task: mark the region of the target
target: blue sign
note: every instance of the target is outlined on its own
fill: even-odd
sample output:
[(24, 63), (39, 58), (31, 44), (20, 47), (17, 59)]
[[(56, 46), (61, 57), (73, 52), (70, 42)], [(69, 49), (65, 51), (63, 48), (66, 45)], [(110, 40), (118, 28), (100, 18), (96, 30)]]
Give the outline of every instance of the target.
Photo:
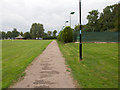
[(80, 35), (82, 33), (80, 29)]

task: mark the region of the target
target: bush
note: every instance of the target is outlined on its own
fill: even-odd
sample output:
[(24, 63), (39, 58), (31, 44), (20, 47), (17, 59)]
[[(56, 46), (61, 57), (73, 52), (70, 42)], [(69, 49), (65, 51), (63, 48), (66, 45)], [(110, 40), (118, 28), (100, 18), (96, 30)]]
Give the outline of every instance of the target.
[(44, 40), (56, 39), (58, 38), (55, 36), (44, 36), (43, 39)]
[(70, 26), (68, 26), (64, 28), (59, 34), (57, 39), (60, 41), (62, 41), (66, 43), (68, 42), (72, 42), (73, 40), (73, 31)]

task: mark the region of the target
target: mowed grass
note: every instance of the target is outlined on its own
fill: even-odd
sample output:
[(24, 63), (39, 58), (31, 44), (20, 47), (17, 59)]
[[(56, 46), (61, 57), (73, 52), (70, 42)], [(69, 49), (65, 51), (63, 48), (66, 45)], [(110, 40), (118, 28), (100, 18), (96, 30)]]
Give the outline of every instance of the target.
[(23, 73), (25, 69), (38, 55), (42, 53), (42, 52), (48, 45), (51, 41), (49, 40), (22, 40), (4, 40), (6, 41), (2, 41), (2, 88), (6, 88), (8, 87), (19, 78), (25, 75), (23, 74), (25, 73)]
[(63, 44), (60, 42), (58, 42), (60, 49), (66, 59), (66, 63), (68, 64), (72, 71), (72, 74), (75, 80), (77, 80), (78, 83), (80, 88), (118, 88), (118, 44), (114, 43), (100, 43), (102, 44), (94, 43), (84, 43), (83, 46), (83, 61), (80, 61), (79, 63), (79, 44), (71, 43)]

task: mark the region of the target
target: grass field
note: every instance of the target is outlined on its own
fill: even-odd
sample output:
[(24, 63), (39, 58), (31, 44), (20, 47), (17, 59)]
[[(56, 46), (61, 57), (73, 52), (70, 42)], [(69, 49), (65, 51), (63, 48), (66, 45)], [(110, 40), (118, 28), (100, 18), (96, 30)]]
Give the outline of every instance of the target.
[(2, 88), (7, 88), (9, 86), (20, 77), (24, 76), (24, 73), (23, 73), (25, 69), (35, 58), (36, 57), (46, 48), (51, 41), (46, 40), (42, 41), (34, 40), (12, 40), (14, 41), (10, 40), (4, 40), (6, 41), (2, 41)]
[(79, 44), (71, 43), (63, 44), (60, 42), (58, 42), (60, 49), (66, 59), (66, 64), (68, 64), (72, 71), (72, 74), (75, 80), (77, 80), (79, 87), (84, 88), (118, 88), (118, 44), (114, 43), (105, 43), (101, 44), (93, 43), (84, 43), (83, 46), (83, 61), (80, 61), (79, 63)]

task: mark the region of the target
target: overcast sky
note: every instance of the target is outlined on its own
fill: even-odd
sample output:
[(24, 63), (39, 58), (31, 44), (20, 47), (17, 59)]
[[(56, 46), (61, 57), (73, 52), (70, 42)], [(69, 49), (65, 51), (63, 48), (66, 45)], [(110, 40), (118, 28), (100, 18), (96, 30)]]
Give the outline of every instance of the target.
[[(72, 18), (71, 20), (72, 28), (79, 23), (79, 0), (0, 0), (0, 29), (3, 31), (11, 31), (14, 29), (12, 28), (17, 28), (19, 32), (25, 32), (30, 31), (30, 26), (31, 28), (32, 23), (40, 23), (44, 25), (45, 32), (47, 32), (49, 30), (51, 31), (56, 30), (59, 32), (65, 24), (66, 19), (67, 20), (69, 21), (70, 19), (70, 12), (74, 11), (75, 13), (71, 18)], [(87, 23), (87, 19), (86, 18), (88, 14), (89, 11), (93, 10), (97, 10), (100, 12), (102, 12), (103, 8), (104, 8), (109, 5), (112, 5), (118, 3), (119, 0), (81, 0), (82, 2), (82, 24), (86, 24)], [(70, 23), (66, 24), (69, 25), (69, 24)]]

